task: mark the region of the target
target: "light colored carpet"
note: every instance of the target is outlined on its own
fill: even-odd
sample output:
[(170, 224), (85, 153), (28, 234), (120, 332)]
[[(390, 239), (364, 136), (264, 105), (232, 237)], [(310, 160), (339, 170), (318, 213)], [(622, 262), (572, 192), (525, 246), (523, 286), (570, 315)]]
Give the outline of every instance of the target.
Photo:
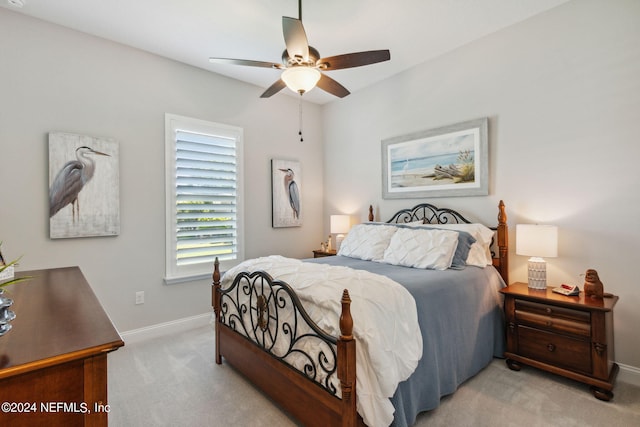
[[(207, 326), (176, 335), (130, 344), (109, 355), (109, 423), (113, 427), (156, 426), (296, 426), (295, 422), (280, 410), (227, 364), (216, 365), (214, 358), (214, 337), (212, 328)], [(552, 426), (640, 426), (640, 388), (618, 382), (614, 388), (615, 398), (610, 402), (603, 402), (593, 398), (588, 386), (525, 366), (520, 372), (509, 371), (503, 360), (496, 359), (479, 374), (465, 383), (452, 395), (443, 398), (438, 409), (421, 414), (417, 419), (416, 426)]]

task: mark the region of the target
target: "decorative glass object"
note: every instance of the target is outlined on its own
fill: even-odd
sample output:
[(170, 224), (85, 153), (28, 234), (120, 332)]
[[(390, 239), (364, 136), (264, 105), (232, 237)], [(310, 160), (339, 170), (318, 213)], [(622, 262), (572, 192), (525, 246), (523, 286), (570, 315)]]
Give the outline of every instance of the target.
[(13, 305), (13, 300), (4, 296), (4, 290), (0, 288), (0, 336), (6, 334), (13, 326), (9, 323), (14, 320), (16, 316), (14, 312), (8, 309)]

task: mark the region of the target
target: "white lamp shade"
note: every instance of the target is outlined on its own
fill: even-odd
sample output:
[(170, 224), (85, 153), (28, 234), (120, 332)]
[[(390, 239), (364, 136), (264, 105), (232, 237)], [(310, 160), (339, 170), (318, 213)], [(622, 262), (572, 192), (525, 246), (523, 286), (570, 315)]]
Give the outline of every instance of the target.
[(330, 227), (331, 233), (338, 234), (343, 234), (348, 232), (350, 228), (350, 215), (330, 215)]
[(304, 93), (314, 88), (321, 76), (321, 74), (317, 69), (305, 66), (296, 66), (285, 69), (280, 78), (284, 81), (288, 88), (297, 93)]
[(558, 249), (558, 230), (557, 226), (548, 225), (516, 224), (516, 254), (521, 255), (546, 258), (553, 257), (557, 257)]

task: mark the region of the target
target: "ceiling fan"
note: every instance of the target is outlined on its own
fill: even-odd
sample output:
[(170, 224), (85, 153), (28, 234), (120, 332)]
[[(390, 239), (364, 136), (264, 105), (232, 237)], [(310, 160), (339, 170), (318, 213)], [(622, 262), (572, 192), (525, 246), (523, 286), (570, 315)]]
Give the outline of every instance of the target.
[(342, 98), (350, 94), (348, 90), (335, 80), (321, 72), (357, 67), (390, 60), (390, 50), (376, 50), (345, 54), (330, 57), (322, 58), (317, 50), (309, 45), (302, 22), (302, 1), (298, 0), (299, 18), (282, 17), (284, 39), (286, 48), (282, 55), (282, 63), (226, 58), (210, 58), (211, 63), (228, 64), (268, 68), (283, 70), (281, 77), (262, 94), (260, 98), (267, 98), (277, 93), (286, 86), (301, 95), (317, 86), (321, 89), (338, 97)]

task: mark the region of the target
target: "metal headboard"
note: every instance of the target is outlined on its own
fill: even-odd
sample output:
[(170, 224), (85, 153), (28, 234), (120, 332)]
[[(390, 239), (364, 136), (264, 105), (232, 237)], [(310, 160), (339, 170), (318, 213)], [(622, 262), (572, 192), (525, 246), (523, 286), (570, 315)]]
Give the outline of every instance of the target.
[(395, 213), (392, 218), (385, 222), (390, 223), (406, 223), (418, 221), (421, 221), (426, 224), (472, 223), (455, 210), (444, 208), (439, 208), (433, 205), (426, 203), (421, 203), (409, 209), (404, 209)]

